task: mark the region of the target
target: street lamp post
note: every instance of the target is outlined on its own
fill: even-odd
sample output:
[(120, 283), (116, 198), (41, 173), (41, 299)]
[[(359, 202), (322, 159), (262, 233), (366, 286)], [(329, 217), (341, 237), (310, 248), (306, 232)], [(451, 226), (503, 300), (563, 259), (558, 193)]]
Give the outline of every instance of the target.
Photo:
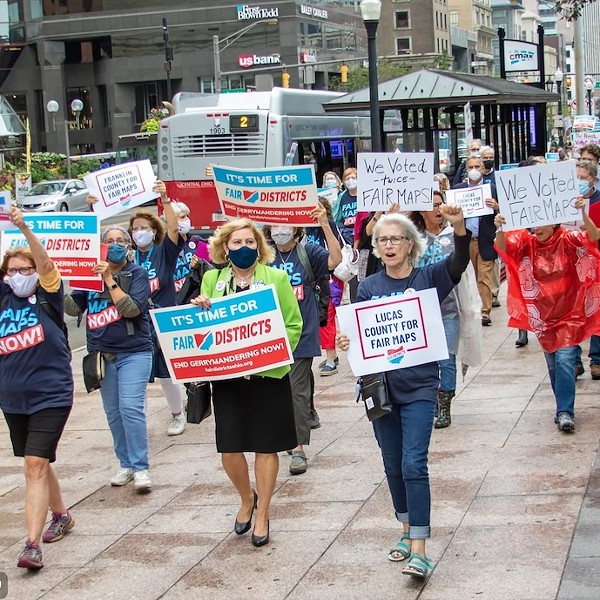
[[(74, 99), (71, 103), (70, 107), (77, 120), (72, 121), (65, 119), (64, 124), (64, 128), (66, 152), (67, 176), (70, 180), (71, 176), (71, 164), (70, 151), (69, 128), (70, 125), (74, 125), (79, 129), (80, 120), (79, 122), (80, 114), (84, 107), (83, 102), (79, 99)], [(59, 111), (60, 107), (59, 102), (52, 100), (47, 103), (47, 111), (52, 114), (53, 131), (55, 128), (55, 114)]]
[(562, 121), (563, 117), (562, 108), (562, 86), (564, 75), (562, 71), (559, 66), (556, 71), (554, 75), (554, 79), (556, 83), (558, 96), (559, 96), (558, 105), (558, 112), (560, 119), (560, 125), (557, 129), (558, 135), (559, 146), (563, 146), (563, 130)]
[(590, 79), (586, 79), (585, 83), (585, 87), (587, 96), (588, 110), (588, 115), (592, 116), (592, 95), (593, 83)]
[[(218, 35), (213, 35), (213, 57), (215, 84), (215, 93), (221, 93), (221, 78), (223, 74), (221, 70), (220, 58), (220, 54), (246, 33), (258, 25), (265, 23), (271, 25), (276, 25), (279, 21), (276, 19), (263, 19), (255, 21), (246, 27), (233, 34), (222, 39), (220, 39)], [(221, 49), (220, 45), (225, 42), (225, 44)]]
[(171, 72), (173, 57), (173, 49), (169, 45), (169, 35), (168, 30), (167, 19), (163, 17), (162, 21), (163, 37), (164, 42), (165, 62), (166, 80), (167, 88), (167, 99), (170, 103), (172, 100), (172, 93)]
[(367, 31), (368, 45), (369, 96), (371, 129), (372, 151), (381, 153), (382, 149), (381, 129), (379, 110), (378, 87), (377, 58), (376, 34), (381, 13), (381, 0), (361, 0), (360, 5), (361, 14)]

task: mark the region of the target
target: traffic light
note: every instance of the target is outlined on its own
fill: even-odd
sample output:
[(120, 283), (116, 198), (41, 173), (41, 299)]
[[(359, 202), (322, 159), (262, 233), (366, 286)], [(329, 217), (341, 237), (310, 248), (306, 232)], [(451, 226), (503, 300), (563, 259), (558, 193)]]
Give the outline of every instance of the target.
[(290, 86), (290, 74), (286, 72), (283, 72), (282, 75), (282, 84), (284, 88), (289, 88)]
[(341, 79), (341, 83), (347, 83), (348, 79), (348, 73), (349, 69), (347, 65), (342, 65), (340, 68)]

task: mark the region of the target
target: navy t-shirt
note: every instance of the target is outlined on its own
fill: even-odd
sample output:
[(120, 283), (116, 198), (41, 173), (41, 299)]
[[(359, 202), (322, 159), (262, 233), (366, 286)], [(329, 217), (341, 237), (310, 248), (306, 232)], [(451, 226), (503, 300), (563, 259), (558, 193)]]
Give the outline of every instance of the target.
[(338, 226), (339, 225), (341, 234), (344, 239), (349, 245), (353, 245), (354, 237), (354, 224), (356, 219), (357, 207), (357, 196), (350, 195), (348, 191), (345, 191), (339, 201), (339, 205), (337, 213), (339, 216)]
[[(359, 284), (357, 292), (357, 302), (397, 295), (401, 295), (408, 289), (413, 289), (417, 291), (432, 288), (436, 288), (440, 304), (454, 287), (455, 283), (451, 280), (447, 265), (447, 259), (427, 266), (413, 269), (409, 277), (401, 279), (395, 279), (387, 275), (385, 271), (381, 271), (368, 277)], [(405, 404), (420, 400), (426, 400), (435, 401), (439, 380), (438, 362), (432, 362), (421, 365), (387, 371), (386, 376), (388, 384), (388, 391), (394, 403)]]
[[(126, 319), (119, 314), (110, 297), (96, 292), (75, 291), (70, 295), (82, 311), (87, 311), (86, 321), (87, 351), (100, 351), (110, 353), (129, 353), (153, 350), (150, 332), (150, 320), (148, 312), (148, 300), (150, 296), (150, 287), (148, 275), (144, 268), (128, 262), (121, 271), (131, 273), (130, 288), (127, 292), (140, 308), (142, 312), (136, 317), (132, 319)], [(128, 321), (133, 324), (133, 335), (130, 335), (130, 325), (128, 330)]]
[(178, 255), (173, 277), (176, 295), (180, 291), (191, 268), (190, 264), (191, 260), (195, 253), (198, 245), (198, 238), (194, 236), (190, 236), (183, 242), (183, 246)]
[[(319, 225), (315, 227), (309, 227), (305, 229), (306, 238), (306, 242), (317, 245), (325, 249), (328, 249), (327, 243), (324, 231)], [(328, 220), (333, 233), (340, 240), (340, 233), (336, 224), (332, 220)]]
[(0, 305), (4, 306), (0, 312), (0, 406), (5, 413), (30, 415), (46, 408), (72, 406), (74, 386), (68, 345), (63, 331), (39, 303), (44, 300), (61, 317), (64, 313), (63, 296), (64, 292), (62, 282), (58, 291), (54, 293), (48, 292), (39, 285), (36, 293), (28, 298), (17, 298), (6, 283), (0, 281)]
[(175, 286), (173, 278), (180, 252), (183, 246), (183, 238), (179, 237), (179, 244), (176, 244), (166, 235), (163, 242), (159, 244), (155, 244), (146, 252), (141, 252), (136, 249), (136, 263), (146, 269), (150, 281), (151, 297), (153, 303), (155, 307), (167, 307), (176, 305), (176, 297)]
[[(297, 246), (290, 251), (283, 253), (276, 249), (274, 261), (271, 266), (281, 269), (287, 272), (296, 297), (298, 301), (303, 321), (303, 327), (300, 340), (293, 354), (294, 358), (307, 358), (321, 355), (319, 332), (319, 326), (318, 303), (311, 287), (309, 278), (298, 256)], [(328, 275), (328, 252), (319, 246), (307, 242), (304, 247), (316, 281), (322, 275)]]

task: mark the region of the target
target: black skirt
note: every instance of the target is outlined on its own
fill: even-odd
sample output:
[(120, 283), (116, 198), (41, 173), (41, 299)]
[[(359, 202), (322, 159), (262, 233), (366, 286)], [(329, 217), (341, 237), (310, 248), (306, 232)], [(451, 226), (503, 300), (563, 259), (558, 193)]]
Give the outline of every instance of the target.
[(296, 432), (289, 376), (287, 374), (281, 379), (265, 377), (239, 378), (213, 382), (213, 404), (216, 427), (216, 445), (219, 453), (243, 452), (274, 453), (295, 448), (297, 444)]

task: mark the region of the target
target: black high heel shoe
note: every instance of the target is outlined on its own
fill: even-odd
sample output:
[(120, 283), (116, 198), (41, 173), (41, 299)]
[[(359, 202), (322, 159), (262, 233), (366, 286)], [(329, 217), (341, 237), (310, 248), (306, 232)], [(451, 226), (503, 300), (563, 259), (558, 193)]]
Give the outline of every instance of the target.
[(262, 536), (256, 536), (253, 530), (252, 537), (252, 544), (256, 547), (260, 547), (266, 545), (269, 541), (269, 531), (270, 523), (268, 519), (267, 524), (267, 531), (266, 535)]
[(240, 522), (236, 519), (234, 525), (234, 530), (237, 535), (241, 535), (247, 532), (250, 528), (253, 514), (257, 507), (258, 498), (257, 494), (253, 489), (254, 498), (254, 502), (250, 518), (247, 522)]

